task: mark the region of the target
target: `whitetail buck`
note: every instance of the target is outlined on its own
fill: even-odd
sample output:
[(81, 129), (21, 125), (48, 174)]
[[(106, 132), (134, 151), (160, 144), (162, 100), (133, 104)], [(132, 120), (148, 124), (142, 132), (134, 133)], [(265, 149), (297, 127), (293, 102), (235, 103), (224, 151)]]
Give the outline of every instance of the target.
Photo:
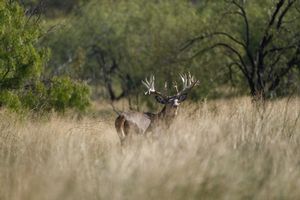
[(196, 80), (190, 73), (186, 75), (180, 75), (183, 85), (182, 91), (178, 91), (177, 83), (174, 84), (177, 94), (170, 96), (168, 96), (157, 91), (156, 91), (154, 83), (156, 77), (151, 76), (149, 80), (145, 79), (142, 83), (146, 86), (147, 90), (144, 95), (154, 95), (156, 101), (160, 103), (165, 105), (161, 111), (156, 114), (152, 113), (130, 112), (125, 112), (119, 113), (119, 115), (115, 121), (115, 127), (120, 138), (122, 145), (129, 135), (134, 134), (144, 134), (147, 132), (151, 131), (155, 128), (162, 125), (168, 127), (177, 114), (177, 111), (179, 104), (185, 100), (189, 91), (195, 86), (199, 84), (199, 80)]

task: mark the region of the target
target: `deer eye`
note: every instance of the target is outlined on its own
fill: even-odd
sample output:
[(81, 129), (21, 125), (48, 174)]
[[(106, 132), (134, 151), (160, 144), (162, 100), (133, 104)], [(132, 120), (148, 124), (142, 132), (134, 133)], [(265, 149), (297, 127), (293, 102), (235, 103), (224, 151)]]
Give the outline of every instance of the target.
[(165, 99), (159, 96), (155, 96), (156, 101), (162, 104), (164, 104), (168, 103), (168, 100)]

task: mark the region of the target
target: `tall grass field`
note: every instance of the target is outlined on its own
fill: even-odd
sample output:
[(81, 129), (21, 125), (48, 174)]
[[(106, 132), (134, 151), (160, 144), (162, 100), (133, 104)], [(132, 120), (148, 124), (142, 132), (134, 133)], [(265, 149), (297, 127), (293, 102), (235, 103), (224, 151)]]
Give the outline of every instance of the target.
[(101, 117), (84, 117), (79, 120), (69, 116), (65, 117), (53, 116), (49, 119), (27, 118), (20, 118), (4, 110), (0, 111), (0, 200), (97, 200), (101, 199), (110, 200), (126, 199), (130, 200), (165, 199), (175, 200), (188, 199), (225, 199), (229, 200), (242, 199), (300, 199), (300, 98), (284, 99), (266, 103), (262, 105), (253, 104), (249, 98), (238, 98), (229, 100), (223, 100), (194, 104), (186, 102), (180, 108), (178, 115), (173, 124), (168, 130), (161, 130), (155, 137), (150, 135), (138, 137), (126, 146), (122, 147), (114, 127), (114, 119), (116, 115), (112, 112)]

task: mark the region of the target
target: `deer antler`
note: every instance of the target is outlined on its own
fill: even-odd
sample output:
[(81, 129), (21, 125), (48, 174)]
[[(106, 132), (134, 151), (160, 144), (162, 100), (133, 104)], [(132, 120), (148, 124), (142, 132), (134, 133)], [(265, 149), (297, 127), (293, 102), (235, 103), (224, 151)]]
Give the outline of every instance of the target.
[(177, 95), (179, 96), (186, 93), (190, 90), (195, 86), (199, 85), (199, 80), (196, 80), (190, 73), (190, 72), (187, 74), (179, 74), (183, 84), (183, 88), (182, 89)]
[(147, 92), (146, 90), (145, 95), (149, 95), (153, 94), (159, 96), (160, 96), (165, 99), (168, 98), (168, 97), (155, 90), (155, 78), (153, 74), (151, 77), (150, 75), (149, 81), (146, 77), (146, 79), (142, 81), (143, 85), (147, 88)]
[(155, 90), (155, 79), (154, 75), (150, 76), (149, 81), (147, 77), (146, 79), (142, 81), (143, 85), (147, 88), (147, 92), (146, 90), (145, 95), (149, 95), (153, 94), (154, 95), (159, 96), (165, 99), (172, 98), (178, 96), (180, 96), (187, 93), (195, 86), (199, 84), (199, 81), (194, 78), (190, 73), (186, 74), (179, 74), (182, 81), (183, 87), (181, 91), (178, 91), (178, 87), (176, 82), (173, 83), (174, 86), (177, 93), (177, 95), (171, 96), (167, 96)]

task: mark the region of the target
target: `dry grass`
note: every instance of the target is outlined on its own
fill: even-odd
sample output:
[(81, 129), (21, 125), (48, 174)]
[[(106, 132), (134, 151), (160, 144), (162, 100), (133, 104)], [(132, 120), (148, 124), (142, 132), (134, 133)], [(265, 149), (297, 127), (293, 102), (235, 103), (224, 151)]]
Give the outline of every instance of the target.
[(0, 200), (35, 200), (60, 199), (64, 200), (99, 199), (220, 199), (300, 199), (300, 103), (299, 99), (283, 100), (266, 104), (265, 109), (253, 106), (248, 98), (225, 101), (220, 101), (187, 106), (181, 112), (174, 125), (168, 131), (162, 131), (157, 138), (140, 138), (129, 146), (121, 150), (117, 135), (113, 127), (113, 118), (101, 119), (86, 118), (79, 121), (63, 118), (52, 117), (51, 120), (20, 120), (4, 111), (0, 112)]

